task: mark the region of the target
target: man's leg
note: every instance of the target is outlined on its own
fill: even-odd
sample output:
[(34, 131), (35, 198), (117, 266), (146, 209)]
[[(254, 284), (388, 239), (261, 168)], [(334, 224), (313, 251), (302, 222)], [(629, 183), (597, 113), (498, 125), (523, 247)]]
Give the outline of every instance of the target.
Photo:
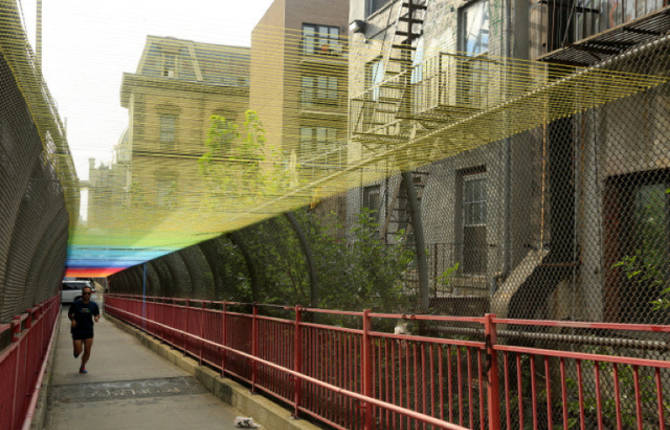
[(84, 353), (82, 357), (82, 360), (80, 370), (85, 372), (85, 368), (86, 364), (89, 360), (93, 342), (93, 338), (92, 337), (84, 340)]
[(76, 358), (81, 354), (82, 350), (82, 340), (77, 339), (73, 339), (73, 352), (74, 358)]

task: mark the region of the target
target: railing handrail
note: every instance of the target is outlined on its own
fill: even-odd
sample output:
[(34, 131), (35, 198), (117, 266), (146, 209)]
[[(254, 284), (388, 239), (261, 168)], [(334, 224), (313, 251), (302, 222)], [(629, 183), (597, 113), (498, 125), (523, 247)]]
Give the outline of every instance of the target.
[[(602, 322), (555, 320), (546, 320), (499, 318), (493, 316), (492, 322), (498, 324), (568, 328), (651, 332), (660, 333), (670, 333), (670, 325)], [(370, 312), (369, 317), (374, 318), (395, 319), (399, 320), (432, 321), (471, 323), (483, 324), (486, 316), (458, 316), (427, 314), (399, 313), (382, 313)], [(290, 311), (294, 311), (296, 306), (247, 302), (223, 301), (200, 299), (167, 297), (161, 296), (144, 296), (146, 300), (165, 300), (177, 302), (187, 302), (234, 306), (252, 306), (272, 308)], [(333, 309), (306, 307), (298, 305), (300, 311), (322, 314), (362, 317), (364, 312)], [(126, 297), (135, 300), (142, 300), (143, 296), (138, 294), (113, 293), (107, 296), (114, 297)]]
[[(394, 413), (443, 428), (464, 428), (455, 425), (455, 419), (440, 413), (440, 419), (427, 414), (426, 401), (428, 379), (424, 372), (429, 361), (429, 372), (434, 372), (433, 360), (445, 358), (457, 366), (459, 425), (463, 424), (463, 384), (467, 386), (469, 422), (473, 426), (473, 385), (477, 385), (479, 424), (484, 428), (486, 410), (489, 430), (499, 430), (502, 418), (510, 419), (510, 367), (508, 354), (516, 357), (517, 379), (521, 376), (521, 356), (529, 357), (534, 426), (538, 389), (534, 370), (535, 362), (544, 363), (546, 390), (550, 389), (549, 359), (560, 360), (564, 424), (567, 418), (566, 382), (565, 367), (568, 360), (581, 372), (583, 362), (593, 362), (596, 379), (611, 366), (615, 378), (618, 364), (621, 372), (632, 371), (639, 386), (638, 369), (649, 369), (655, 373), (657, 399), (662, 400), (661, 372), (670, 369), (670, 361), (654, 358), (645, 358), (500, 343), (497, 336), (507, 336), (507, 329), (498, 329), (497, 324), (594, 329), (612, 329), (670, 334), (670, 326), (646, 324), (630, 324), (497, 318), (490, 313), (480, 317), (468, 317), (363, 312), (275, 305), (270, 307), (294, 312), (295, 320), (258, 314), (259, 304), (252, 304), (251, 312), (230, 312), (227, 307), (231, 302), (181, 298), (143, 298), (153, 305), (148, 313), (140, 295), (110, 294), (105, 303), (111, 312), (195, 357), (221, 368), (221, 372), (239, 377), (251, 384), (252, 391), (258, 388), (292, 404), (295, 413), (304, 412), (339, 428), (328, 416), (300, 403), (302, 384), (292, 382), (294, 395), (284, 395), (272, 388), (273, 380), (258, 369), (259, 365), (278, 371), (282, 378), (294, 378), (337, 395), (342, 395), (363, 402), (352, 410), (359, 411), (365, 430), (374, 428), (374, 416)], [(482, 339), (476, 340), (374, 331), (371, 324), (372, 318), (477, 324), (470, 334)], [(403, 380), (395, 380), (394, 347), (399, 361), (397, 369), (402, 374), (402, 354), (406, 365), (404, 380), (421, 374), (422, 403), (406, 404), (391, 402), (388, 393), (382, 397), (382, 376), (387, 386)], [(359, 327), (351, 328), (302, 320), (305, 312), (327, 315), (361, 318)], [(343, 358), (347, 364), (342, 368), (357, 374), (355, 383), (337, 382), (328, 371), (313, 373), (316, 365), (329, 369), (327, 362)], [(249, 360), (227, 368), (225, 356), (203, 359), (203, 346), (208, 346), (211, 352), (223, 351)], [(242, 341), (228, 341), (225, 326), (230, 317), (240, 318)], [(287, 353), (271, 354), (283, 340), (289, 342), (285, 348), (294, 350), (293, 359), (281, 361)], [(206, 332), (203, 317), (192, 318), (204, 310), (210, 317), (207, 327), (224, 326), (220, 332)], [(635, 399), (639, 423), (642, 418), (642, 401), (638, 395)], [(503, 378), (497, 363), (503, 359), (504, 390), (500, 391)], [(430, 373), (430, 396), (434, 395), (434, 374)], [(658, 403), (659, 423), (664, 419), (662, 403)], [(449, 407), (452, 411), (451, 377), (449, 375)], [(221, 304), (221, 309), (205, 308), (206, 303)], [(332, 356), (334, 349), (346, 348), (341, 355)], [(519, 399), (522, 395), (521, 378), (517, 380)], [(302, 371), (301, 360), (313, 367)], [(551, 410), (551, 396), (546, 395), (547, 408)], [(580, 372), (578, 383), (581, 394), (583, 379)], [(410, 367), (410, 349), (414, 361), (412, 374)], [(506, 409), (502, 414), (500, 405), (504, 397)], [(336, 348), (332, 346), (338, 337), (343, 339)], [(391, 351), (391, 374), (389, 374), (389, 346)], [(420, 393), (414, 381), (415, 400)], [(184, 314), (169, 313), (177, 307)], [(435, 414), (435, 403), (431, 400), (431, 413)], [(471, 369), (472, 360), (476, 361), (477, 369)], [(580, 404), (583, 409), (584, 397), (580, 394)], [(410, 386), (406, 385), (406, 395), (410, 396)], [(594, 395), (601, 397), (597, 386)], [(467, 360), (467, 371), (461, 360)], [(440, 356), (433, 354), (436, 346)], [(421, 372), (417, 374), (417, 359)], [(447, 361), (448, 372), (453, 368)], [(518, 419), (523, 422), (522, 410)], [(387, 373), (382, 375), (382, 365)]]

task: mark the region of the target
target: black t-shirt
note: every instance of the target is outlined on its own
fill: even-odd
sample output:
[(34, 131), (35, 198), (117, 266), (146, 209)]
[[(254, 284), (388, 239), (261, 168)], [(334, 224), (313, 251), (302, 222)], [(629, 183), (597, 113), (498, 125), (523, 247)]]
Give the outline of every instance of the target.
[(71, 305), (68, 314), (69, 318), (76, 320), (76, 327), (71, 331), (76, 331), (81, 333), (92, 332), (93, 330), (93, 317), (99, 315), (99, 309), (96, 303), (92, 301), (86, 304), (80, 299), (76, 299)]

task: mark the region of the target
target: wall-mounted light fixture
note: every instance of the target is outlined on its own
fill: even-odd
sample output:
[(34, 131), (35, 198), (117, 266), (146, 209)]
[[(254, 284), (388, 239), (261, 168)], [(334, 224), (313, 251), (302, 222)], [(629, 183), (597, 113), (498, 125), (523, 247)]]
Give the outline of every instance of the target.
[(349, 29), (351, 33), (364, 33), (365, 31), (366, 26), (366, 22), (362, 20), (355, 20), (349, 25)]

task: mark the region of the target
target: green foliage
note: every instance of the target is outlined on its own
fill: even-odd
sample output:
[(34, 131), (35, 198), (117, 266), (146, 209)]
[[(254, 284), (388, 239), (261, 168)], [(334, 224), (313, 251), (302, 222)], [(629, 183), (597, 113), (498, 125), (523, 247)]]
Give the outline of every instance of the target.
[(449, 287), (451, 280), (452, 275), (457, 272), (460, 266), (460, 262), (456, 262), (451, 266), (446, 269), (437, 279), (437, 280), (442, 287), (445, 288)]
[[(319, 220), (313, 218), (312, 224), (317, 226), (312, 232), (320, 277), (320, 307), (359, 310), (366, 308), (381, 311), (405, 311), (410, 303), (410, 298), (403, 289), (402, 276), (413, 260), (413, 253), (405, 247), (403, 235), (399, 235), (395, 244), (385, 244), (379, 237), (379, 225), (370, 214), (365, 210), (359, 214), (357, 223), (353, 225), (347, 233), (346, 238), (337, 238), (324, 226), (335, 222), (332, 220), (322, 221), (323, 225), (318, 225)], [(343, 229), (338, 224), (337, 229)]]
[(284, 166), (286, 164), (279, 149), (266, 146), (265, 130), (260, 119), (254, 110), (246, 110), (244, 122), (240, 125), (220, 115), (212, 115), (205, 144), (206, 150), (198, 161), (200, 174), (207, 180), (211, 196), (206, 203), (210, 207), (220, 208), (233, 207), (247, 207), (255, 203), (258, 197), (275, 194), (287, 186), (289, 176)]
[[(619, 261), (613, 264), (611, 268), (621, 268), (633, 290), (638, 294), (648, 291), (657, 297), (649, 303), (652, 309), (658, 311), (664, 311), (670, 308), (670, 282), (668, 278), (667, 266), (669, 257), (666, 244), (667, 229), (666, 220), (668, 216), (665, 202), (662, 195), (654, 195), (650, 193), (649, 201), (640, 211), (639, 219), (637, 220), (638, 228), (636, 232), (637, 239), (633, 253), (625, 256)], [(670, 194), (670, 189), (666, 189), (664, 194)]]
[[(634, 380), (632, 365), (618, 365), (618, 371), (621, 407), (622, 428), (627, 429), (636, 429), (635, 399)], [(576, 380), (568, 377), (566, 381), (567, 390), (571, 395), (568, 402), (568, 428), (579, 428), (580, 424), (579, 418), (580, 414), (578, 397), (575, 396), (579, 388)], [(606, 428), (615, 428), (617, 423), (616, 404), (613, 392), (609, 394), (604, 391), (601, 398), (602, 417)], [(651, 374), (640, 374), (639, 378), (640, 394), (641, 405), (655, 405), (656, 398), (655, 381)], [(596, 395), (589, 390), (585, 390), (583, 403), (586, 425), (587, 429), (596, 425), (598, 412)], [(594, 363), (589, 361), (583, 361), (582, 374), (587, 375), (593, 374)], [(601, 375), (607, 375), (614, 371), (610, 363), (600, 363), (600, 369)]]
[[(332, 232), (345, 230), (332, 217), (320, 218), (309, 212), (302, 210), (294, 213), (305, 231), (312, 250), (318, 278), (319, 307), (342, 309), (406, 310), (410, 300), (403, 290), (402, 275), (413, 259), (413, 255), (404, 244), (402, 232), (394, 245), (387, 245), (379, 237), (379, 226), (369, 212), (362, 212), (356, 222), (342, 238)], [(210, 209), (222, 210), (252, 206), (260, 196), (280, 194), (288, 187), (290, 175), (279, 149), (266, 146), (265, 130), (255, 111), (246, 111), (244, 123), (240, 125), (222, 116), (212, 115), (208, 131), (205, 152), (199, 159), (199, 171), (207, 182), (211, 196), (206, 203)], [(258, 283), (255, 300), (264, 303), (293, 304), (309, 304), (310, 287), (305, 258), (295, 233), (285, 218), (280, 216), (243, 229), (239, 233), (249, 254), (253, 256), (256, 268)], [(235, 300), (251, 299), (251, 274), (245, 278), (231, 282), (230, 289), (240, 296)], [(223, 265), (240, 264), (240, 259), (226, 256)], [(234, 267), (220, 268), (225, 273), (235, 273)]]
[[(412, 301), (403, 288), (402, 275), (413, 259), (413, 255), (401, 241), (393, 245), (386, 245), (379, 237), (377, 224), (365, 212), (360, 215), (357, 223), (344, 234), (337, 235), (334, 231), (344, 232), (343, 227), (337, 223), (333, 215), (323, 218), (305, 210), (297, 210), (294, 214), (305, 231), (311, 247), (318, 277), (319, 307), (335, 309), (358, 310), (369, 308), (379, 311), (405, 311)], [(304, 255), (296, 236), (285, 217), (279, 216), (238, 231), (261, 274), (261, 287), (255, 300), (260, 303), (291, 304), (308, 304), (310, 297), (310, 284)], [(232, 276), (227, 276), (226, 297), (240, 301), (252, 301), (249, 274), (247, 274), (236, 279)], [(237, 274), (244, 265), (237, 249), (238, 256), (221, 254), (220, 272)]]

